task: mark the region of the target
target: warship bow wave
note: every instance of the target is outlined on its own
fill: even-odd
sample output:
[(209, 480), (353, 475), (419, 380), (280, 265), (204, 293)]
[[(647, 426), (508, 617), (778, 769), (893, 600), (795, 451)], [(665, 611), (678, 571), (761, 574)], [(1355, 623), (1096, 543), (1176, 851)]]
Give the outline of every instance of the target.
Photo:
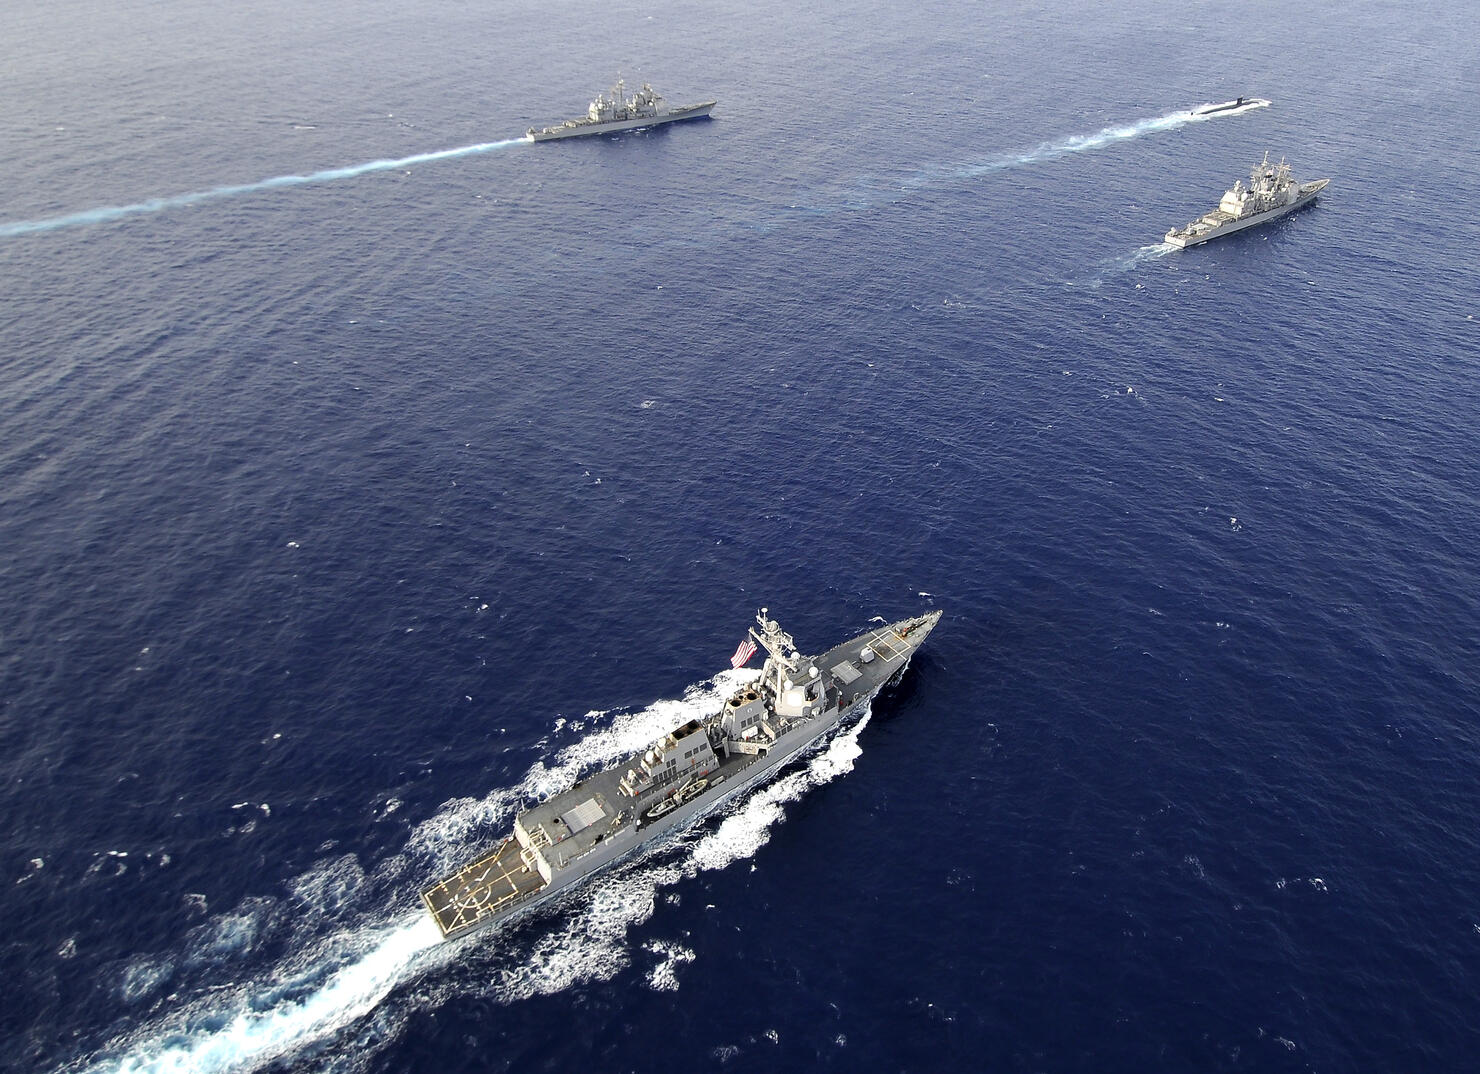
[(858, 716), (883, 686), (898, 680), (941, 616), (938, 610), (873, 629), (816, 657), (801, 656), (789, 635), (763, 609), (731, 663), (741, 667), (761, 646), (767, 653), (759, 678), (735, 691), (710, 717), (689, 720), (633, 756), (588, 777), (516, 816), (512, 834), (470, 863), (422, 891), (423, 901), (446, 940), (504, 920), (543, 902), (643, 846), (713, 810), (718, 804), (770, 778), (780, 767), (849, 718)]
[(675, 108), (666, 107), (662, 98), (646, 83), (630, 97), (625, 96), (623, 82), (619, 80), (610, 92), (600, 94), (591, 102), (586, 116), (567, 120), (560, 124), (540, 129), (530, 127), (525, 137), (535, 142), (593, 135), (649, 127), (692, 119), (708, 117), (717, 102), (713, 101)]
[(1177, 248), (1184, 248), (1277, 219), (1312, 202), (1331, 180), (1324, 178), (1300, 184), (1292, 178), (1290, 169), (1283, 159), (1276, 165), (1270, 163), (1267, 151), (1262, 162), (1253, 167), (1247, 189), (1240, 180), (1224, 194), (1217, 209), (1181, 228), (1171, 228), (1164, 240)]

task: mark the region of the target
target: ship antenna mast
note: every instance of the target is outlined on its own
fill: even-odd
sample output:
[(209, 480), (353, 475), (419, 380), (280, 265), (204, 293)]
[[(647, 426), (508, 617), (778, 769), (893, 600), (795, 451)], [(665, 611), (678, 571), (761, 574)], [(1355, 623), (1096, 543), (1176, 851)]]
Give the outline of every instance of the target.
[(759, 631), (753, 627), (749, 631), (750, 635), (777, 661), (793, 671), (798, 667), (798, 657), (794, 642), (791, 636), (782, 630), (776, 621), (768, 618), (768, 609), (762, 607), (756, 617)]

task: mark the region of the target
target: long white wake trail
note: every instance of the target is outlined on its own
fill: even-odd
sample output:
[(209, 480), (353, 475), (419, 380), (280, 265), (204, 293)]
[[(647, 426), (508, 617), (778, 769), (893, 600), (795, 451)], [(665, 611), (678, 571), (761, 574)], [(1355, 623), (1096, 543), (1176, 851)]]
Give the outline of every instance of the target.
[(1088, 152), (1150, 134), (1164, 132), (1215, 119), (1239, 115), (1268, 106), (1268, 102), (1261, 99), (1251, 101), (1239, 107), (1203, 114), (1194, 109), (1176, 111), (1160, 116), (1108, 127), (1090, 134), (1074, 135), (1043, 143), (1029, 151), (1005, 155), (964, 165), (959, 173), (963, 177), (972, 177), (1049, 161), (1073, 154)]
[(1106, 127), (1092, 133), (1068, 135), (1042, 143), (1030, 149), (995, 153), (971, 159), (933, 164), (907, 176), (858, 176), (831, 204), (795, 205), (791, 207), (810, 213), (828, 213), (865, 210), (911, 198), (934, 187), (958, 185), (965, 181), (1025, 168), (1078, 154), (1088, 153), (1145, 136), (1165, 132), (1215, 119), (1240, 115), (1269, 105), (1269, 101), (1254, 99), (1240, 106), (1219, 108), (1216, 112), (1203, 112), (1208, 106), (1174, 111), (1163, 115)]
[[(531, 144), (527, 138), (514, 138), (441, 150), (308, 173), (278, 176), (244, 184), (218, 186), (207, 190), (160, 197), (121, 206), (105, 206), (49, 218), (0, 223), (0, 239), (111, 222), (135, 215), (156, 213), (206, 202), (289, 187), (332, 182), (379, 171), (403, 169), (417, 165), (485, 153), (514, 146)], [(1048, 161), (1071, 154), (1091, 151), (1111, 144), (1212, 119), (1238, 115), (1269, 105), (1267, 101), (1257, 100), (1236, 108), (1201, 115), (1192, 110), (1183, 110), (1156, 117), (1044, 143), (1031, 150), (964, 164), (947, 174), (953, 178), (967, 178)], [(942, 178), (940, 171), (906, 180), (906, 188), (926, 186)]]
[(475, 155), (528, 143), (528, 138), (515, 138), (423, 153), (395, 159), (383, 159), (305, 174), (284, 175), (244, 184), (220, 186), (206, 190), (161, 197), (126, 205), (95, 208), (61, 216), (35, 220), (0, 223), (0, 238), (112, 222), (129, 216), (160, 212), (206, 202), (283, 188), (332, 182), (375, 172), (402, 169), (427, 163)]
[[(87, 1067), (91, 1074), (240, 1073), (330, 1042), (338, 1033), (368, 1017), (377, 1021), (380, 1038), (391, 1037), (415, 1009), (435, 1004), (446, 983), (416, 984), (426, 973), (457, 959), (485, 953), (464, 943), (443, 944), (433, 922), (424, 913), (397, 913), (389, 920), (367, 907), (348, 905), (349, 914), (369, 909), (367, 924), (342, 926), (234, 987), (201, 990), (195, 1000), (115, 1041)], [(857, 738), (869, 719), (867, 713), (796, 769), (732, 805), (717, 828), (701, 825), (652, 850), (593, 885), (578, 899), (571, 897), (560, 920), (542, 922), (523, 933), (495, 929), (487, 939), (498, 947), (500, 968), (473, 984), (461, 980), (454, 988), (481, 987), (488, 998), (505, 1004), (611, 976), (634, 959), (627, 932), (652, 916), (661, 892), (682, 880), (753, 856), (784, 814), (784, 805), (851, 769), (862, 750)], [(526, 798), (560, 789), (591, 768), (624, 757), (683, 720), (709, 712), (748, 674), (727, 672), (689, 691), (682, 700), (661, 702), (639, 712), (624, 714), (558, 752), (551, 767), (537, 762), (517, 786), (499, 790), (481, 800), (455, 800), (415, 830), (407, 847), (416, 861), (429, 852), (444, 864), (466, 855), (472, 833), (505, 822)], [(664, 965), (654, 968), (654, 987), (674, 988), (673, 967), (692, 960), (693, 953), (660, 944)], [(347, 1057), (351, 1070), (365, 1056)]]

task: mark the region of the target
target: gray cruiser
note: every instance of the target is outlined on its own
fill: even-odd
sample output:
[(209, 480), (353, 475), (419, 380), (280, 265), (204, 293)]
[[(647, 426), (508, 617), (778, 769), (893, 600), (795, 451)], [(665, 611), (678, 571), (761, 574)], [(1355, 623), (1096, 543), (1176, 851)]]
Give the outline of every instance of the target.
[(708, 117), (717, 102), (712, 101), (669, 109), (661, 97), (646, 83), (630, 97), (625, 95), (623, 82), (619, 80), (610, 92), (599, 94), (589, 105), (587, 115), (567, 120), (560, 124), (540, 129), (530, 127), (525, 137), (535, 142), (593, 135), (649, 127), (692, 119)]
[(1290, 169), (1283, 159), (1276, 165), (1270, 163), (1267, 151), (1262, 162), (1253, 167), (1247, 189), (1240, 180), (1224, 194), (1217, 209), (1181, 228), (1171, 228), (1164, 240), (1177, 248), (1184, 248), (1277, 219), (1314, 201), (1331, 180), (1322, 178), (1301, 184), (1292, 178)]
[(596, 773), (516, 816), (511, 835), (470, 863), (424, 890), (421, 897), (445, 939), (454, 938), (506, 919), (543, 902), (643, 846), (713, 810), (720, 803), (768, 779), (784, 764), (850, 717), (857, 716), (885, 685), (898, 680), (943, 613), (938, 610), (872, 629), (815, 657), (800, 655), (791, 637), (762, 609), (731, 664), (739, 667), (761, 647), (768, 653), (759, 678), (735, 691), (713, 715), (677, 726), (641, 752)]

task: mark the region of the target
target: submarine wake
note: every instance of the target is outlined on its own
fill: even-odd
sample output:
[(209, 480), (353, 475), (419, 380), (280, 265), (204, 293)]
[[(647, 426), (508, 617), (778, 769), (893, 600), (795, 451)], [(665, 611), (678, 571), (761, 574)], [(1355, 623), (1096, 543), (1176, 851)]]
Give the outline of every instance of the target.
[[(309, 889), (337, 886), (352, 891), (371, 886), (392, 892), (395, 909), (378, 908), (376, 897), (356, 893), (290, 954), (233, 982), (172, 979), (201, 962), (204, 941), (148, 967), (158, 979), (157, 990), (188, 996), (180, 1006), (114, 1038), (85, 1062), (65, 1067), (103, 1074), (188, 1071), (215, 1074), (255, 1070), (311, 1051), (316, 1065), (331, 1070), (362, 1070), (369, 1054), (396, 1038), (411, 1015), (438, 1007), (449, 995), (475, 995), (503, 1006), (611, 977), (640, 958), (654, 962), (644, 974), (654, 990), (678, 989), (677, 968), (694, 960), (693, 953), (671, 943), (633, 944), (628, 930), (651, 919), (665, 888), (753, 856), (783, 817), (785, 805), (852, 769), (862, 750), (857, 738), (871, 717), (868, 709), (785, 772), (720, 810), (718, 825), (700, 823), (649, 847), (599, 880), (559, 899), (560, 915), (530, 928), (498, 928), (473, 941), (443, 943), (435, 923), (422, 911), (407, 912), (403, 895), (414, 890), (427, 859), (454, 860), (530, 799), (566, 786), (583, 773), (615, 761), (677, 724), (712, 712), (750, 673), (725, 672), (688, 690), (681, 700), (660, 701), (640, 711), (619, 714), (555, 752), (551, 765), (537, 760), (518, 783), (477, 799), (452, 800), (412, 832), (405, 847), (368, 879), (352, 859), (327, 865), (290, 883), (300, 907)], [(222, 918), (270, 917), (285, 908), (264, 902), (255, 910)], [(454, 975), (454, 964), (467, 961), (473, 972)], [(593, 711), (576, 728), (605, 715)]]
[(0, 238), (8, 238), (35, 233), (107, 223), (135, 215), (156, 213), (206, 202), (284, 188), (333, 182), (375, 172), (403, 169), (422, 164), (476, 155), (528, 143), (528, 139), (521, 137), (417, 154), (395, 159), (381, 159), (359, 164), (309, 173), (278, 176), (250, 183), (220, 186), (206, 190), (161, 197), (126, 205), (101, 207), (46, 219), (0, 223)]
[(1270, 105), (1262, 99), (1251, 99), (1244, 104), (1205, 113), (1199, 109), (1181, 109), (1158, 116), (1103, 128), (1092, 133), (1069, 135), (1042, 143), (1030, 149), (996, 154), (971, 160), (935, 164), (908, 176), (859, 176), (823, 204), (792, 204), (791, 210), (809, 215), (825, 215), (839, 212), (864, 211), (883, 205), (893, 204), (932, 188), (1030, 167), (1073, 155), (1092, 152), (1135, 139), (1209, 121), (1243, 114)]
[(1090, 152), (1147, 135), (1166, 132), (1194, 124), (1242, 114), (1268, 105), (1268, 101), (1252, 100), (1245, 105), (1209, 113), (1185, 109), (1125, 124), (1106, 127), (1094, 133), (1068, 136), (1057, 140), (1045, 142), (1030, 150), (964, 165), (959, 173), (962, 178), (974, 177), (990, 173), (1042, 163), (1078, 153)]

